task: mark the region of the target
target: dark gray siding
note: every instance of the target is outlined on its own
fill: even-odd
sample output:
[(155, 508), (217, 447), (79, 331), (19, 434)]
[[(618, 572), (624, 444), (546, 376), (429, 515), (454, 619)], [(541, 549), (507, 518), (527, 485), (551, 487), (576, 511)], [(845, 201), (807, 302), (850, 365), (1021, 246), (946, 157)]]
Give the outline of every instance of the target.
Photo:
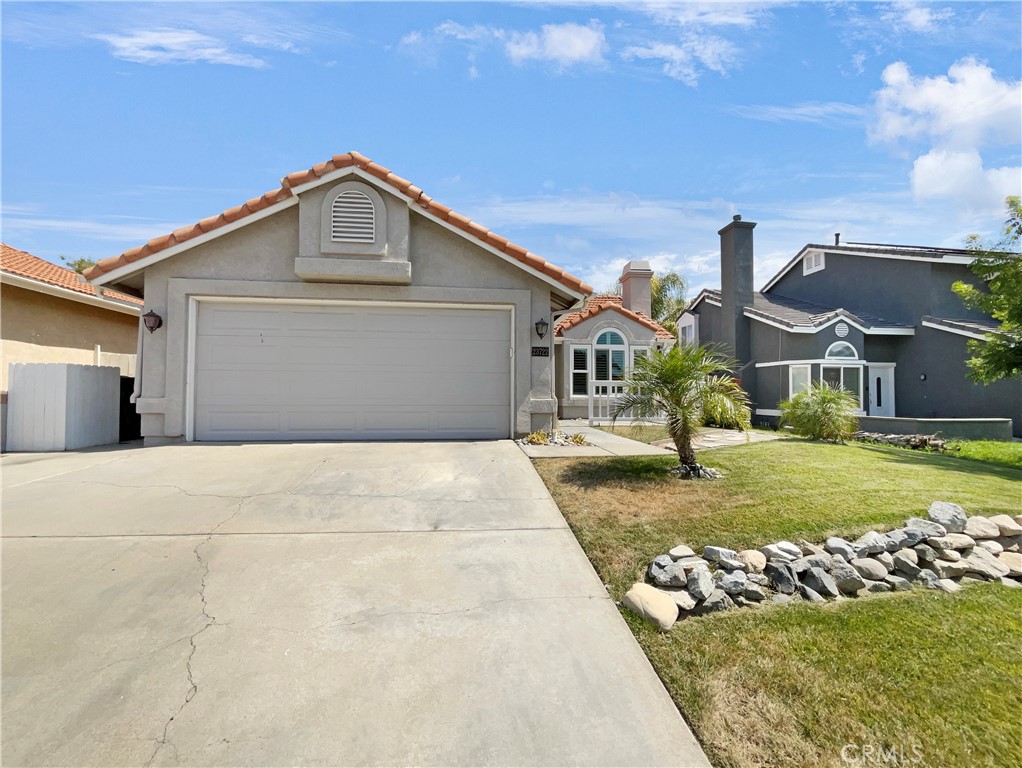
[(923, 315), (960, 319), (989, 320), (981, 313), (969, 310), (951, 290), (951, 285), (956, 279), (975, 283), (976, 279), (968, 267), (961, 265), (869, 257), (837, 252), (825, 252), (825, 269), (809, 275), (803, 275), (801, 264), (796, 265), (770, 289), (770, 293), (811, 302), (823, 306), (867, 313), (889, 320), (909, 324), (917, 324)]
[(698, 305), (695, 313), (699, 315), (699, 344), (719, 344), (723, 343), (721, 324), (721, 308), (704, 301)]
[(919, 327), (910, 344), (906, 344), (896, 359), (895, 381), (896, 415), (900, 417), (933, 418), (1012, 418), (1014, 435), (1022, 436), (1022, 378), (999, 382), (986, 386), (975, 384), (968, 379), (965, 361), (968, 357), (966, 337), (926, 327)]

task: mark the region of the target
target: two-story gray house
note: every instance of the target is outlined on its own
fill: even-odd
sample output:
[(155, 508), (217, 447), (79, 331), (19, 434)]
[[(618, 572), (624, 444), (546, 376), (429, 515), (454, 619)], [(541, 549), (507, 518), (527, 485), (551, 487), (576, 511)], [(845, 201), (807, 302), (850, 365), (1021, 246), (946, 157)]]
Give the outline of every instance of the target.
[(980, 420), (1011, 419), (1013, 434), (1022, 435), (1022, 378), (1002, 381), (986, 386), (973, 383), (966, 375), (967, 341), (984, 338), (997, 324), (988, 316), (966, 307), (950, 287), (957, 280), (977, 282), (969, 267), (974, 257), (968, 250), (854, 243), (806, 246), (757, 292), (753, 290), (753, 223), (737, 217), (721, 231), (721, 290), (703, 290), (679, 320), (679, 342), (719, 343), (731, 351), (740, 363), (739, 377), (754, 402), (754, 415), (762, 422), (776, 419), (779, 403), (818, 379), (842, 386), (857, 396), (863, 428), (898, 432), (936, 432), (960, 436), (1007, 435), (1007, 423), (993, 424)]

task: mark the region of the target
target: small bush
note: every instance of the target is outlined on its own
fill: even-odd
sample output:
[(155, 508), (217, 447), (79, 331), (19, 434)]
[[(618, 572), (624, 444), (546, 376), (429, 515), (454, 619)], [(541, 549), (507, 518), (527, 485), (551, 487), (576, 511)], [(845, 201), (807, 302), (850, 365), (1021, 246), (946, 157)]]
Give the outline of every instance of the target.
[(575, 433), (570, 435), (571, 442), (575, 445), (581, 446), (588, 445), (588, 443), (585, 437), (582, 433)]
[(544, 431), (535, 431), (537, 432), (529, 433), (525, 438), (525, 443), (532, 445), (547, 445), (549, 441), (547, 433)]
[(781, 416), (779, 420), (780, 426), (791, 426), (796, 434), (813, 439), (830, 440), (842, 442), (850, 437), (858, 428), (858, 419), (855, 414), (858, 404), (856, 397), (848, 391), (831, 386), (825, 382), (812, 382), (810, 388), (798, 393), (791, 398), (780, 403)]

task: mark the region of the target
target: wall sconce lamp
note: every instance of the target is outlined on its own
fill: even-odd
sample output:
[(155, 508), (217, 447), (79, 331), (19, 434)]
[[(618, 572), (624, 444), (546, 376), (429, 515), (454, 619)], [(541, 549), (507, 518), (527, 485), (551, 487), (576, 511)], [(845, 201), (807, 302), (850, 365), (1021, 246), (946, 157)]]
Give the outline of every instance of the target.
[(549, 327), (549, 323), (544, 319), (542, 318), (536, 322), (535, 325), (536, 332), (540, 339), (543, 339), (545, 336)]
[(156, 313), (152, 310), (151, 310), (142, 317), (144, 325), (151, 334), (161, 327), (163, 324), (163, 319)]
[(920, 378), (921, 381), (925, 381), (927, 380), (927, 376), (925, 373), (921, 373), (919, 378)]

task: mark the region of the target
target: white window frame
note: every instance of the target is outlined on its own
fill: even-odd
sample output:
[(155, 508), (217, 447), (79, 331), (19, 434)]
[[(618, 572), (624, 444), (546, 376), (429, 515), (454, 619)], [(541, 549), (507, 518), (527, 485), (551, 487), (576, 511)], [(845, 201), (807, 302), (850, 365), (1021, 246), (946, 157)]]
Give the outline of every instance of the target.
[[(698, 315), (686, 312), (681, 317), (678, 322), (678, 331), (679, 335), (678, 342), (691, 345), (698, 344)], [(686, 338), (686, 331), (691, 329), (691, 338)]]
[(802, 260), (803, 270), (803, 275), (806, 275), (825, 270), (825, 254), (821, 251), (809, 251), (804, 255)]
[[(568, 398), (584, 399), (588, 399), (590, 388), (590, 366), (592, 355), (592, 349), (591, 345), (581, 344), (576, 345), (570, 345), (569, 349), (568, 370)], [(574, 388), (574, 377), (575, 373), (584, 373), (586, 391), (582, 394), (576, 394)], [(580, 350), (584, 352), (585, 356), (585, 368), (575, 368), (575, 354), (576, 350)]]
[(629, 357), (632, 369), (634, 370), (637, 353), (648, 355), (650, 354), (650, 347), (646, 346), (634, 346), (630, 348), (631, 352)]
[(835, 364), (829, 361), (820, 365), (820, 375), (819, 379), (822, 384), (824, 380), (823, 375), (825, 369), (831, 368), (835, 368), (840, 371), (839, 376), (841, 387), (847, 391), (852, 392), (852, 390), (845, 388), (844, 371), (847, 369), (856, 369), (858, 372), (858, 378), (859, 384), (857, 393), (852, 393), (857, 395), (858, 413), (863, 413), (863, 397), (864, 365), (847, 365)]
[[(590, 394), (607, 394), (605, 393), (597, 393), (593, 382), (597, 381), (597, 355), (599, 351), (606, 350), (608, 355), (608, 379), (602, 379), (598, 381), (621, 382), (627, 374), (628, 368), (631, 361), (630, 350), (627, 336), (618, 328), (605, 326), (593, 334), (592, 350), (590, 362)], [(618, 380), (613, 378), (613, 354), (618, 351), (622, 352), (623, 364), (622, 379)], [(622, 344), (599, 344), (600, 337), (609, 332), (616, 334), (621, 340)], [(610, 384), (611, 389), (616, 385)]]
[[(838, 340), (829, 345), (825, 353), (825, 359), (830, 360), (855, 360), (859, 359), (857, 349), (850, 343), (843, 340)], [(834, 348), (846, 346), (854, 353), (850, 356), (838, 356), (833, 354)]]
[(791, 365), (788, 369), (789, 374), (788, 379), (788, 398), (793, 397), (796, 393), (794, 386), (794, 372), (797, 370), (804, 370), (805, 374), (806, 390), (811, 385), (812, 377), (811, 378), (812, 368), (811, 364), (803, 365)]

